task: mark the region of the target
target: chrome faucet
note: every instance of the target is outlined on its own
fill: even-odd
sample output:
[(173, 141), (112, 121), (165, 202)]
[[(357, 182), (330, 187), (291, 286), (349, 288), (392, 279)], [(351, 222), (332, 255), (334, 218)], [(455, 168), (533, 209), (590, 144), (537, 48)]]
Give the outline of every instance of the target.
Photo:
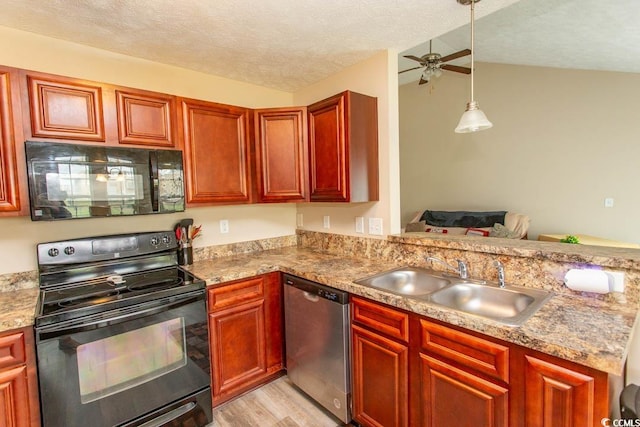
[(497, 268), (498, 274), (498, 280), (500, 288), (504, 288), (505, 286), (505, 281), (504, 268), (501, 262), (497, 260), (493, 263), (496, 268)]
[(468, 279), (468, 268), (466, 264), (463, 260), (457, 260), (458, 267), (456, 268), (450, 265), (442, 260), (438, 258), (430, 256), (426, 258), (426, 261), (436, 262), (448, 268), (449, 269), (457, 272), (460, 278), (464, 279)]

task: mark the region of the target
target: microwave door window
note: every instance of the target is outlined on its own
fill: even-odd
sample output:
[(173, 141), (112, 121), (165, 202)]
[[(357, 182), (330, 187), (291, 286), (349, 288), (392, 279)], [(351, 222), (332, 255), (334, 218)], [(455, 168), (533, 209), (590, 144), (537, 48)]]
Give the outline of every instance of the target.
[(77, 218), (115, 216), (151, 213), (152, 209), (149, 194), (149, 183), (145, 178), (147, 171), (146, 165), (130, 164), (101, 164), (82, 162), (38, 162), (34, 167), (35, 182), (37, 198), (35, 214), (41, 219)]

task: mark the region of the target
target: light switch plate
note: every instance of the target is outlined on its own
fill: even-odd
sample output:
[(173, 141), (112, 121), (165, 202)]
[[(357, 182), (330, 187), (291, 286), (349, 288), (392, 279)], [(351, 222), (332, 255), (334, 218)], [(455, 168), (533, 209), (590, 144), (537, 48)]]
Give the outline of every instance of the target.
[(369, 218), (369, 234), (372, 235), (383, 235), (383, 222), (382, 218)]
[(323, 218), (323, 228), (328, 229), (330, 228), (330, 217), (329, 215), (325, 215)]
[(364, 217), (356, 217), (355, 220), (355, 232), (358, 233), (364, 233)]

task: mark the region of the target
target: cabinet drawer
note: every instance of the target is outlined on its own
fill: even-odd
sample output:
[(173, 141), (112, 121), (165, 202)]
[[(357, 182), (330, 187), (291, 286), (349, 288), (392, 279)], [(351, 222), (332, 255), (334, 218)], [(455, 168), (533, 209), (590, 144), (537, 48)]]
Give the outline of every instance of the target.
[(25, 338), (23, 332), (18, 332), (0, 336), (0, 368), (8, 367), (26, 363), (25, 346)]
[(509, 383), (509, 351), (508, 347), (456, 330), (421, 319), (420, 323), (421, 339), (421, 350), (432, 355), (436, 355), (449, 360), (488, 376)]
[(255, 278), (244, 280), (234, 283), (213, 288), (208, 290), (208, 309), (210, 312), (219, 310), (228, 307), (259, 299), (264, 298), (264, 277), (255, 277)]
[(408, 314), (362, 299), (356, 297), (352, 297), (353, 321), (390, 337), (398, 339), (407, 342), (409, 330), (409, 318)]

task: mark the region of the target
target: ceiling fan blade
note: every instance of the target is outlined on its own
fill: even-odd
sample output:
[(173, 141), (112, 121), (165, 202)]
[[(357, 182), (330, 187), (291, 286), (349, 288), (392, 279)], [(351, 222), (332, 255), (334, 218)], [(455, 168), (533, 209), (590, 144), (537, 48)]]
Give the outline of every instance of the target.
[(418, 67), (415, 67), (405, 70), (399, 72), (399, 74), (409, 71), (419, 69), (423, 67), (419, 66), (416, 66)]
[(415, 56), (413, 55), (406, 55), (403, 57), (414, 60), (422, 64), (424, 63), (423, 59)]
[(446, 64), (442, 64), (440, 68), (445, 70), (452, 71), (460, 73), (469, 74), (471, 73), (471, 69), (467, 67), (458, 66)]
[(465, 49), (458, 52), (445, 56), (440, 59), (441, 62), (445, 62), (465, 56), (472, 54), (470, 49)]
[(424, 84), (429, 83), (429, 80), (426, 80), (421, 77), (419, 83), (419, 85), (423, 85)]

